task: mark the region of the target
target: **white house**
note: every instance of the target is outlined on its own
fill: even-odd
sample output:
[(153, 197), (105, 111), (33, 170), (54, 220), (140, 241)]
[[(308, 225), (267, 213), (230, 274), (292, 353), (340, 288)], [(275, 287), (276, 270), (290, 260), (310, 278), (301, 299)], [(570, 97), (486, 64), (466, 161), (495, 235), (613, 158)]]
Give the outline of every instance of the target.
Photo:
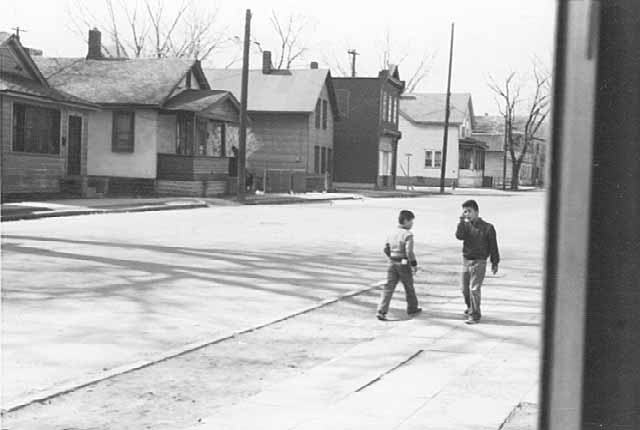
[[(444, 130), (446, 94), (425, 94), (413, 93), (401, 96), (399, 128), (404, 138), (398, 142), (397, 185), (436, 186), (440, 184)], [(473, 107), (471, 95), (467, 93), (453, 93), (450, 100), (450, 113), (447, 145), (445, 185), (450, 187), (454, 182), (459, 186), (477, 187), (483, 185), (484, 165), (484, 151), (487, 145), (471, 137), (474, 121)]]

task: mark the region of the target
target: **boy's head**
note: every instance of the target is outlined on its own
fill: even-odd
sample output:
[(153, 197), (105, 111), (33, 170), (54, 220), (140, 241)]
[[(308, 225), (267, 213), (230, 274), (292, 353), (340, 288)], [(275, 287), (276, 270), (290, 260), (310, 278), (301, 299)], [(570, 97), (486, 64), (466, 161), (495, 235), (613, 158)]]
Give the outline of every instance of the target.
[(402, 210), (399, 215), (398, 220), (399, 224), (405, 228), (410, 229), (412, 228), (415, 216), (412, 211), (406, 210)]
[(463, 212), (463, 216), (470, 219), (471, 221), (475, 220), (478, 216), (479, 212), (479, 208), (477, 202), (474, 200), (466, 200), (462, 205)]

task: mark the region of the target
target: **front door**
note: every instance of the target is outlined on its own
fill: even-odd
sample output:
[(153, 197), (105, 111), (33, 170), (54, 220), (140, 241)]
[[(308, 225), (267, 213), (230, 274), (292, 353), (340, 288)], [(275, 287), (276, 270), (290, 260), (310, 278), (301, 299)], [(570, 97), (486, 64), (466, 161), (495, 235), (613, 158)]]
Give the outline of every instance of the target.
[(67, 173), (70, 175), (81, 175), (81, 153), (82, 131), (82, 117), (70, 114), (68, 122), (68, 156)]

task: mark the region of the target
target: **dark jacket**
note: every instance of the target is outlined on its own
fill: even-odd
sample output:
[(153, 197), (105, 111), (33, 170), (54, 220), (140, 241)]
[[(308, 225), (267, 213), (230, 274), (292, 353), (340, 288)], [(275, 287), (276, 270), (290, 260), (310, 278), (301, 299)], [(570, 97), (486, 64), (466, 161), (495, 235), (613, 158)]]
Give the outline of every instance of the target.
[(462, 218), (457, 227), (456, 234), (456, 238), (463, 241), (463, 258), (472, 260), (481, 259), (486, 260), (489, 256), (492, 264), (498, 264), (500, 260), (499, 252), (497, 242), (496, 232), (492, 224), (486, 222), (478, 217), (474, 222), (465, 222)]

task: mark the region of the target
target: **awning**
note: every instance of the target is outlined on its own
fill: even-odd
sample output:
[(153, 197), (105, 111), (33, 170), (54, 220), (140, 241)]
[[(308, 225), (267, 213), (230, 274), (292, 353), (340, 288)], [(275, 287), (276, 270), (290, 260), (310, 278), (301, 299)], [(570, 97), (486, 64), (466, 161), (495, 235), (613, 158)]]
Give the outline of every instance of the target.
[(486, 150), (490, 147), (489, 146), (488, 144), (480, 140), (468, 137), (466, 138), (459, 139), (459, 145), (462, 146)]
[(170, 111), (194, 112), (200, 116), (211, 119), (234, 123), (239, 123), (240, 117), (240, 106), (238, 102), (230, 92), (221, 90), (186, 90), (169, 99), (163, 106), (163, 110)]

